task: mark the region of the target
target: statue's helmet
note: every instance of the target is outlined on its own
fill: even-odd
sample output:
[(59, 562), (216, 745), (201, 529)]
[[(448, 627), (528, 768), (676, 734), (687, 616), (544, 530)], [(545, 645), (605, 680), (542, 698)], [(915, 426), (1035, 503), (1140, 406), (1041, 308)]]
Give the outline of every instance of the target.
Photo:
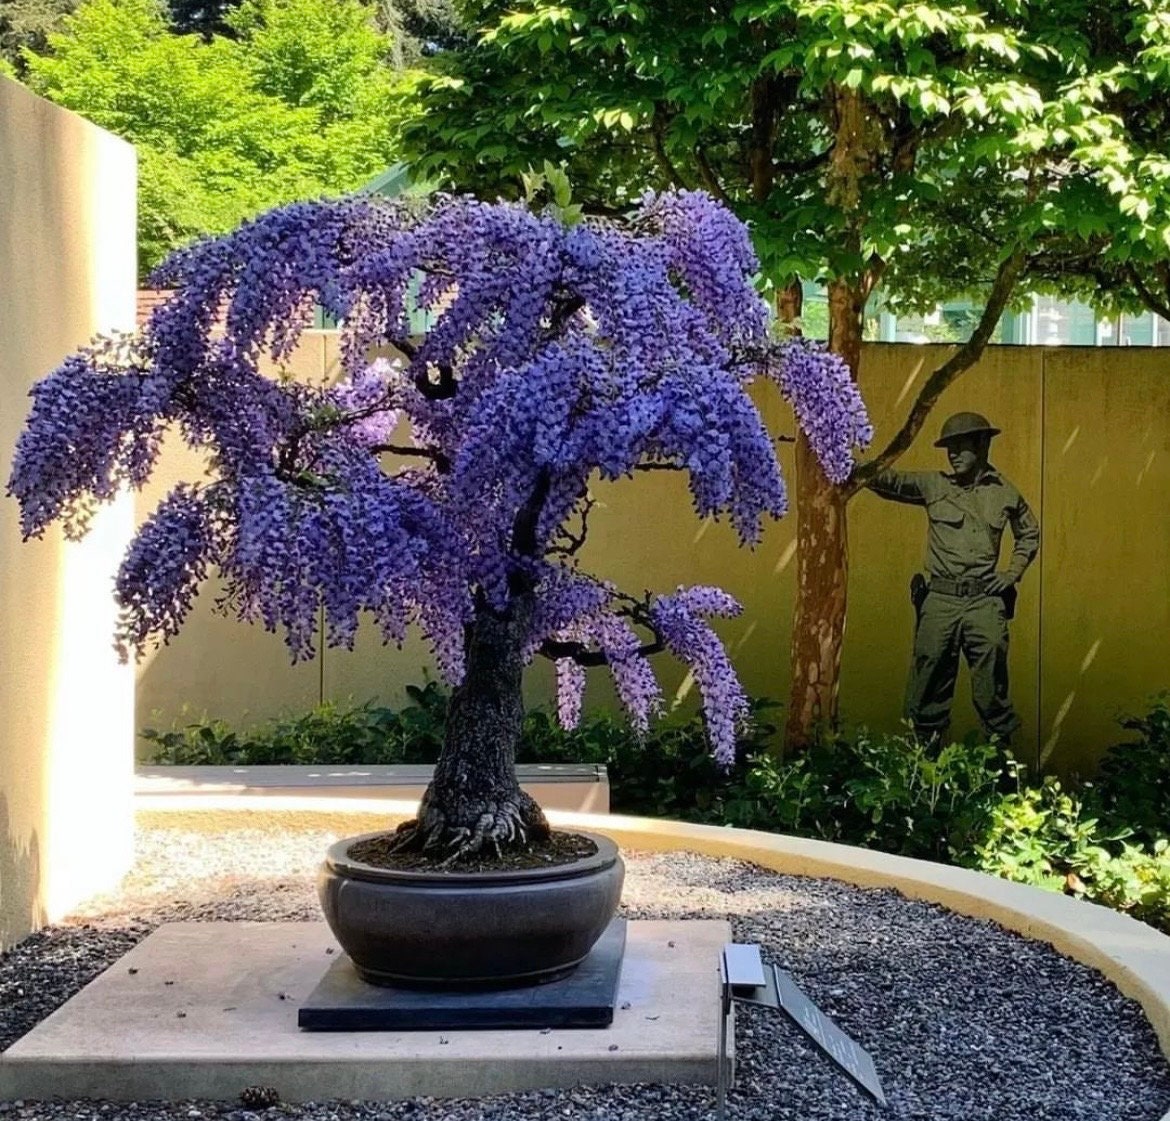
[(999, 434), (1001, 430), (991, 425), (987, 418), (980, 414), (972, 412), (960, 412), (949, 417), (943, 424), (940, 435), (934, 446), (939, 447), (946, 447), (949, 442), (964, 436), (986, 433), (990, 437)]

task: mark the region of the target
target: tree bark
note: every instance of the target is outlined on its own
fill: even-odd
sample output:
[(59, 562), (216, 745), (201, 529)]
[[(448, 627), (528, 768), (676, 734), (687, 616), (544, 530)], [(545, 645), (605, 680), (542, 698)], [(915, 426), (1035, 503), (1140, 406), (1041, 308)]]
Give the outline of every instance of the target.
[(802, 333), (795, 321), (799, 320), (803, 312), (803, 290), (800, 278), (796, 278), (791, 282), (777, 291), (776, 300), (776, 309), (779, 320), (786, 325), (785, 329), (789, 334), (798, 335)]
[[(791, 686), (784, 747), (799, 750), (809, 747), (822, 731), (834, 728), (838, 720), (839, 672), (846, 621), (848, 572), (847, 491), (828, 480), (803, 432), (798, 435), (796, 449), (797, 584), (791, 652)], [(859, 289), (842, 278), (829, 285), (830, 350), (844, 358), (856, 378), (860, 357), (864, 299)]]
[(519, 787), (515, 769), (516, 751), (520, 740), (524, 711), (522, 691), (522, 650), (530, 623), (533, 603), (531, 592), (514, 597), (505, 615), (483, 608), (467, 633), (465, 680), (452, 692), (442, 748), (432, 780), (422, 798), (417, 819), (400, 828), (401, 846), (449, 852), (448, 862), (490, 846), (497, 852), (507, 845), (520, 845), (547, 835), (550, 828), (538, 804)]

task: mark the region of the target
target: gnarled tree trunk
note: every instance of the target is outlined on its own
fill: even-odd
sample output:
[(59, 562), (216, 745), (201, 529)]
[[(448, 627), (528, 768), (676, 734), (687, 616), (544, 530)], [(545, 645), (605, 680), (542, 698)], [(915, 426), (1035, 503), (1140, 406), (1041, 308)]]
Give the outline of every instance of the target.
[(522, 650), (532, 613), (531, 594), (515, 598), (505, 616), (483, 608), (469, 629), (466, 645), (466, 675), (451, 697), (441, 753), (431, 782), (423, 796), (416, 821), (402, 827), (403, 844), (450, 852), (451, 859), (489, 847), (496, 849), (548, 835), (549, 826), (538, 804), (518, 786), (514, 762), (521, 734), (524, 710), (522, 691)]

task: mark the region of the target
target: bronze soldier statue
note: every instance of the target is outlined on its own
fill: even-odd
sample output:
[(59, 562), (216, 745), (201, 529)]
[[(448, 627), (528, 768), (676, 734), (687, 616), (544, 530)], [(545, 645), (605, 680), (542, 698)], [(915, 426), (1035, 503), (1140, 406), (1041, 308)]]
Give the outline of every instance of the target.
[[(970, 668), (974, 704), (986, 734), (1008, 744), (1019, 724), (1008, 691), (1008, 620), (1013, 617), (1017, 583), (1040, 549), (1040, 524), (1019, 491), (988, 462), (991, 439), (1000, 432), (981, 414), (963, 411), (946, 420), (935, 446), (946, 450), (952, 473), (882, 471), (868, 485), (882, 498), (926, 507), (928, 522), (926, 578), (917, 573), (910, 586), (917, 617), (912, 664), (904, 710), (920, 738), (943, 740), (948, 730), (961, 653)], [(997, 570), (1004, 525), (1010, 527), (1015, 544), (1006, 570)]]

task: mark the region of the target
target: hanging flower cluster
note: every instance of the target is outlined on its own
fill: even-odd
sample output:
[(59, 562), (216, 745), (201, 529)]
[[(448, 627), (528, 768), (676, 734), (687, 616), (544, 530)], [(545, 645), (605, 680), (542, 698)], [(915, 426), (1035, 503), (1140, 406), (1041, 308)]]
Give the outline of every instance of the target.
[(688, 588), (680, 587), (675, 594), (658, 597), (653, 606), (653, 621), (667, 648), (689, 666), (701, 693), (708, 736), (717, 762), (729, 768), (735, 759), (736, 732), (749, 715), (748, 701), (724, 647), (716, 634), (704, 620), (704, 616), (732, 617), (740, 614), (742, 607), (735, 599), (720, 589), (707, 586), (696, 586)]
[(773, 379), (792, 406), (798, 423), (806, 435), (828, 478), (837, 483), (844, 483), (849, 477), (853, 468), (852, 447), (867, 447), (873, 436), (873, 430), (863, 403), (846, 364), (815, 341), (798, 337), (788, 340), (765, 367), (766, 375)]
[[(636, 726), (643, 729), (662, 699), (647, 657), (665, 648), (689, 666), (699, 687), (716, 755), (730, 760), (747, 701), (707, 616), (733, 614), (737, 605), (715, 589), (697, 588), (637, 601), (582, 573), (560, 545), (594, 475), (615, 480), (647, 465), (684, 471), (697, 514), (728, 518), (744, 544), (759, 541), (764, 519), (783, 515), (787, 499), (771, 439), (745, 389), (760, 374), (777, 382), (830, 477), (842, 480), (870, 432), (861, 401), (843, 363), (813, 343), (768, 341), (766, 307), (752, 285), (757, 265), (746, 230), (728, 211), (700, 192), (647, 194), (628, 223), (589, 221), (571, 227), (518, 205), (442, 196), (426, 206), (365, 198), (301, 203), (271, 211), (224, 237), (203, 241), (172, 256), (154, 280), (176, 290), (136, 337), (99, 340), (37, 384), (9, 483), (29, 537), (60, 519), (72, 536), (84, 532), (96, 503), (147, 480), (167, 428), (209, 454), (210, 480), (176, 488), (140, 530), (118, 575), (119, 644), (127, 657), (177, 633), (205, 576), (219, 575), (223, 608), (285, 634), (295, 657), (310, 656), (322, 608), (329, 642), (351, 646), (361, 613), (372, 613), (387, 641), (401, 642), (408, 624), (422, 626), (449, 681), (461, 680), (466, 627), (480, 611), (506, 612), (516, 595), (534, 601), (527, 652), (556, 658), (560, 718), (570, 726), (579, 716), (585, 665), (607, 665)], [(344, 378), (331, 388), (298, 385), (261, 374), (261, 358), (289, 356), (314, 304), (341, 321)], [(411, 337), (411, 310), (425, 311), (434, 324), (421, 339)]]

